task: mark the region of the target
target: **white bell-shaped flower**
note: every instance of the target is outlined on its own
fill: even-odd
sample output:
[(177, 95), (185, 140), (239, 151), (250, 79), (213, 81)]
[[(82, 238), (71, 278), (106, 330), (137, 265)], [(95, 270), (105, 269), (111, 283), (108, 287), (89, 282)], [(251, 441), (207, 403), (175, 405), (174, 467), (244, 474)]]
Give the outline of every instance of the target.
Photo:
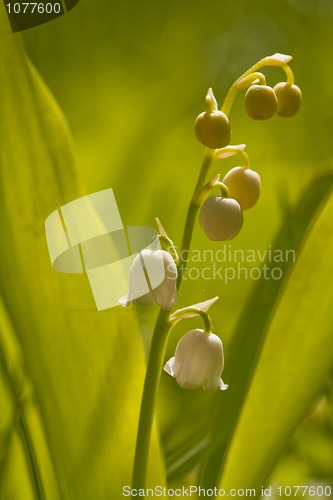
[(221, 376), (224, 365), (223, 346), (219, 337), (212, 333), (207, 333), (200, 329), (194, 329), (186, 333), (177, 344), (175, 355), (164, 366), (165, 371), (176, 379), (180, 387), (189, 389), (201, 387), (209, 391), (226, 390), (228, 386), (222, 380)]
[(162, 309), (170, 310), (176, 298), (177, 268), (171, 255), (167, 252), (163, 250), (153, 250), (145, 249), (136, 256), (129, 272), (129, 291), (127, 295), (119, 300), (120, 305), (126, 306), (131, 302), (140, 305), (150, 305), (154, 303), (158, 304)]

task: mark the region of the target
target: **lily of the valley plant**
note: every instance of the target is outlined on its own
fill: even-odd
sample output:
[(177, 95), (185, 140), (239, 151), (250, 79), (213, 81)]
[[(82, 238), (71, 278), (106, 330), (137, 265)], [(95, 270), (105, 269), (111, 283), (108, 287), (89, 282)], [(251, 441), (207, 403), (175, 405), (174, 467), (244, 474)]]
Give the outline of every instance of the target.
[[(144, 250), (136, 257), (130, 270), (128, 295), (119, 301), (124, 307), (131, 302), (139, 305), (146, 306), (156, 303), (160, 308), (153, 335), (142, 398), (134, 463), (132, 487), (137, 490), (145, 487), (148, 457), (155, 401), (162, 370), (174, 377), (181, 388), (188, 389), (202, 388), (209, 391), (227, 390), (227, 386), (221, 378), (224, 362), (222, 340), (212, 330), (211, 320), (208, 311), (218, 297), (171, 312), (186, 269), (186, 263), (182, 258), (189, 249), (196, 218), (198, 212), (200, 226), (210, 240), (217, 241), (229, 240), (236, 237), (243, 227), (243, 212), (256, 204), (260, 195), (260, 175), (251, 169), (249, 157), (244, 151), (245, 145), (231, 145), (231, 128), (228, 116), (236, 95), (241, 91), (245, 91), (245, 110), (250, 117), (256, 120), (267, 120), (275, 114), (284, 117), (291, 117), (298, 111), (301, 101), (301, 91), (294, 83), (294, 76), (288, 64), (292, 58), (282, 54), (275, 54), (259, 61), (236, 80), (231, 87), (220, 109), (211, 88), (206, 92), (206, 110), (199, 114), (195, 122), (195, 133), (197, 138), (205, 147), (203, 161), (189, 206), (178, 258), (175, 245), (157, 218), (157, 224), (162, 250)], [(187, 331), (178, 343), (174, 357), (165, 362), (165, 352), (169, 333), (175, 323), (194, 317), (204, 321), (204, 328)], [(219, 175), (206, 182), (210, 165), (215, 160), (221, 159), (238, 154), (242, 162), (224, 175), (221, 183)], [(280, 82), (273, 88), (267, 85), (265, 75), (258, 70), (266, 66), (281, 67), (285, 74), (287, 81)]]

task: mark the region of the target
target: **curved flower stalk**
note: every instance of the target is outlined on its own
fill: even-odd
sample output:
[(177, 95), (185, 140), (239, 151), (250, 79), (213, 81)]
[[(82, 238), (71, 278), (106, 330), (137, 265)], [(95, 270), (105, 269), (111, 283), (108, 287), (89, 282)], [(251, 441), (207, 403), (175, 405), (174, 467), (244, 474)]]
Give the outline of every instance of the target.
[(200, 329), (195, 329), (187, 332), (178, 343), (176, 348), (175, 355), (164, 366), (165, 371), (176, 379), (179, 386), (186, 389), (203, 388), (209, 391), (225, 390), (229, 387), (223, 381), (221, 377), (224, 365), (223, 346), (219, 337), (212, 333), (207, 333)]

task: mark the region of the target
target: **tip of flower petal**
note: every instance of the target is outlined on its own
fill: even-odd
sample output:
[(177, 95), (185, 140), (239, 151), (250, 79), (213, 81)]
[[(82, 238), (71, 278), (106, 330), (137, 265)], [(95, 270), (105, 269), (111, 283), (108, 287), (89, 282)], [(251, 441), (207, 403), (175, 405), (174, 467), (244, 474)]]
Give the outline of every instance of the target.
[(173, 376), (173, 366), (175, 358), (176, 357), (172, 357), (163, 367), (164, 371), (170, 375)]
[(127, 307), (130, 303), (129, 299), (128, 301), (128, 296), (126, 295), (124, 296), (118, 300), (119, 304), (124, 307)]
[(220, 384), (220, 388), (219, 386), (220, 390), (222, 390), (223, 391), (228, 389), (229, 385), (228, 387), (228, 384), (224, 384), (224, 383), (221, 378)]

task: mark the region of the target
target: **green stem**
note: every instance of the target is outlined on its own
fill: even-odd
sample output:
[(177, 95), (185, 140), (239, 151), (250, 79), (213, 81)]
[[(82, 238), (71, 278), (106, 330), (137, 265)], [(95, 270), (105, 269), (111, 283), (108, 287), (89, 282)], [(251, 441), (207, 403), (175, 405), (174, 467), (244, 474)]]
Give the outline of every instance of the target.
[(223, 198), (228, 198), (229, 196), (229, 191), (227, 187), (224, 183), (220, 182), (219, 181), (216, 185), (216, 187), (220, 188), (221, 192), (222, 199)]
[[(170, 312), (161, 309), (158, 316), (154, 329), (145, 378), (141, 404), (134, 461), (132, 480), (132, 488), (136, 490), (145, 488), (147, 472), (150, 443), (154, 414), (155, 402), (163, 366), (169, 331), (172, 325), (169, 323)], [(186, 260), (183, 259), (184, 251), (189, 249), (193, 231), (196, 215), (199, 208), (193, 201), (197, 192), (203, 185), (210, 165), (213, 157), (214, 150), (206, 148), (197, 183), (189, 207), (184, 230), (178, 268), (178, 275), (177, 288), (179, 288), (186, 265)]]
[(282, 69), (284, 69), (287, 79), (287, 83), (291, 85), (295, 84), (294, 83), (294, 75), (292, 71), (288, 65), (287, 65)]
[(220, 110), (228, 116), (229, 114), (234, 101), (238, 93), (239, 89), (236, 84), (236, 81), (231, 87), (228, 92), (223, 104)]
[(171, 327), (169, 320), (170, 312), (161, 309), (158, 316), (154, 330), (148, 361), (142, 397), (139, 421), (132, 478), (132, 489), (138, 489), (145, 488), (151, 435), (153, 422), (155, 402), (162, 371), (168, 337), (168, 333)]
[(250, 160), (248, 155), (245, 151), (241, 150), (240, 152), (239, 150), (239, 154), (242, 158), (243, 162), (243, 167), (246, 168), (250, 168)]
[(189, 250), (193, 232), (193, 230), (197, 213), (200, 207), (198, 205), (195, 201), (196, 194), (197, 194), (204, 184), (207, 173), (213, 158), (214, 150), (206, 148), (202, 164), (197, 183), (195, 187), (193, 195), (189, 206), (185, 223), (183, 235), (179, 257), (177, 285), (177, 290), (180, 287), (184, 273), (186, 268), (187, 260), (183, 258), (184, 254)]
[(176, 324), (174, 323), (182, 320), (189, 319), (189, 317), (184, 316), (189, 313), (192, 313), (192, 318), (194, 314), (199, 316), (203, 319), (204, 325), (204, 332), (208, 334), (212, 333), (212, 325), (210, 317), (208, 313), (198, 307), (192, 307), (186, 307), (177, 311), (176, 313), (171, 316), (170, 317), (170, 322)]

